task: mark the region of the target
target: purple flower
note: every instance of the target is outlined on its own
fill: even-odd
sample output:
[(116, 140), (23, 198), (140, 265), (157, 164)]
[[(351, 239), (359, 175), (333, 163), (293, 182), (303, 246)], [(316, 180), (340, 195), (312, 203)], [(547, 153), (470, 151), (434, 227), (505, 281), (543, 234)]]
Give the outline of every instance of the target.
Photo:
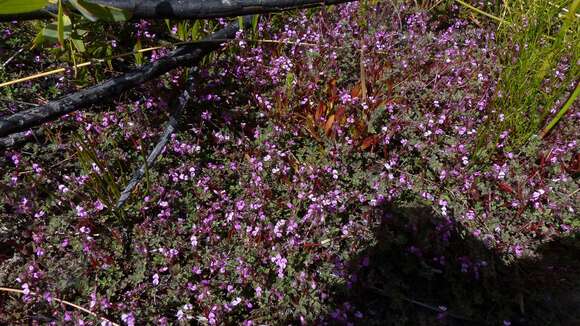
[(240, 200), (236, 202), (236, 207), (238, 210), (239, 211), (243, 210), (245, 207), (245, 202), (242, 200)]
[(524, 252), (524, 248), (520, 245), (518, 244), (512, 247), (512, 251), (517, 258), (518, 256), (518, 258), (522, 256)]
[(287, 260), (278, 253), (276, 256), (272, 257), (271, 256), (271, 261), (275, 263), (278, 267), (278, 276), (279, 278), (283, 278), (283, 272), (287, 265)]
[(207, 111), (203, 111), (205, 112), (202, 112), (201, 116), (203, 120), (209, 121), (210, 120), (212, 115), (211, 114), (211, 113)]
[(47, 291), (43, 293), (43, 298), (48, 302), (52, 302), (52, 296), (50, 292)]
[(94, 204), (95, 210), (100, 211), (101, 211), (106, 207), (101, 201), (97, 199)]
[(30, 286), (26, 283), (23, 283), (21, 286), (23, 290), (23, 294), (25, 295), (29, 295), (31, 293), (29, 287)]
[(159, 276), (157, 273), (153, 275), (152, 280), (152, 284), (156, 286), (159, 284)]
[(79, 205), (77, 205), (75, 209), (76, 209), (77, 215), (79, 218), (83, 218), (88, 216), (87, 212), (86, 212), (85, 208)]
[(131, 312), (127, 313), (123, 313), (121, 316), (121, 320), (128, 326), (134, 326), (135, 324), (135, 318), (133, 313)]

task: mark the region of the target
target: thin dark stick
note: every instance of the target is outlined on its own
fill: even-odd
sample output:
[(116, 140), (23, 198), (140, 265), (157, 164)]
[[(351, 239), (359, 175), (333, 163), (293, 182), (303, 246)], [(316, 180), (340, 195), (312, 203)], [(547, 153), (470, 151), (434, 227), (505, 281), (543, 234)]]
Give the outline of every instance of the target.
[(20, 48), (17, 52), (5, 61), (2, 65), (2, 67), (6, 67), (14, 58), (24, 50), (24, 48)]
[[(418, 306), (425, 308), (434, 312), (440, 313), (444, 313), (448, 316), (458, 320), (468, 321), (479, 324), (475, 320), (459, 315), (450, 312), (446, 309), (444, 309), (431, 305), (412, 299), (406, 297), (402, 297), (403, 300)], [(383, 290), (376, 287), (369, 287), (373, 290), (378, 294), (389, 298), (393, 298), (393, 295), (387, 293)]]

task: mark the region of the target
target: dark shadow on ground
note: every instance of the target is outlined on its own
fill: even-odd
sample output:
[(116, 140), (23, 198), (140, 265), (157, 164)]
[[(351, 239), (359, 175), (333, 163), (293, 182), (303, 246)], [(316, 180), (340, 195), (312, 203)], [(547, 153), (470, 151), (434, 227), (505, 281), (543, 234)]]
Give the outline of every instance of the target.
[(512, 263), (507, 264), (468, 231), (448, 220), (437, 218), (429, 207), (387, 207), (380, 227), (375, 231), (378, 241), (375, 246), (366, 250), (349, 263), (346, 285), (335, 288), (334, 311), (325, 318), (327, 324), (376, 325), (580, 325), (580, 233), (548, 242), (538, 249), (539, 258), (521, 258)]

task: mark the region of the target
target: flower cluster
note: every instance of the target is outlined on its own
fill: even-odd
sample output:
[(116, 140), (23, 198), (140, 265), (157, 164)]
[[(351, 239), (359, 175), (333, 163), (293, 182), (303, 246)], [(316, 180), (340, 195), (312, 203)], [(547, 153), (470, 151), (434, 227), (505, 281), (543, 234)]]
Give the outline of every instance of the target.
[[(415, 273), (440, 281), (439, 275), (466, 279), (476, 287), (490, 280), (491, 251), (507, 261), (533, 256), (540, 245), (553, 238), (573, 233), (578, 204), (574, 199), (579, 160), (575, 127), (580, 115), (574, 112), (558, 126), (560, 132), (541, 142), (536, 138), (518, 151), (508, 148), (509, 130), (502, 131), (495, 155), (481, 163), (474, 147), (479, 127), (487, 121), (499, 71), (493, 29), (480, 27), (460, 18), (454, 5), (444, 17), (407, 4), (379, 3), (373, 6), (350, 3), (313, 15), (304, 10), (278, 20), (260, 20), (252, 34), (264, 42), (251, 42), (249, 29), (239, 32), (236, 41), (210, 64), (200, 64), (190, 106), (156, 166), (151, 166), (125, 210), (114, 209), (120, 190), (155, 142), (173, 97), (183, 84), (184, 71), (173, 72), (126, 95), (128, 104), (118, 103), (107, 112), (69, 114), (64, 123), (47, 126), (55, 136), (46, 147), (31, 143), (21, 150), (6, 150), (0, 157), (0, 282), (23, 290), (22, 301), (5, 301), (9, 316), (0, 315), (0, 321), (22, 319), (32, 307), (38, 307), (55, 325), (63, 321), (88, 322), (92, 317), (77, 311), (64, 311), (54, 297), (78, 302), (99, 316), (109, 316), (126, 325), (154, 324), (273, 324), (283, 322), (307, 324), (361, 323), (388, 312), (408, 315), (395, 299), (388, 310), (365, 304), (363, 290), (407, 292), (415, 285), (405, 275)], [(153, 39), (159, 26), (142, 20), (133, 26), (142, 41)], [(451, 315), (443, 298), (435, 320)], [(504, 311), (496, 316), (499, 323), (511, 315)]]

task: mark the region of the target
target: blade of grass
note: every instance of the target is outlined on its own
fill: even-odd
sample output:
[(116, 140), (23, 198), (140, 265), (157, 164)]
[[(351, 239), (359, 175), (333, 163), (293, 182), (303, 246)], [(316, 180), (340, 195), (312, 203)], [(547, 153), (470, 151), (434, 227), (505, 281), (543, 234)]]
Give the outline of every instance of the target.
[(510, 22), (494, 15), (488, 13), (469, 4), (461, 0), (456, 0), (457, 2), (466, 7), (478, 13), (488, 17), (497, 21), (508, 25), (512, 25)]
[(578, 82), (574, 91), (562, 107), (558, 113), (543, 130), (540, 135), (540, 138), (544, 138), (550, 131), (560, 120), (572, 106), (572, 105), (576, 99), (577, 99), (580, 94), (580, 82)]

